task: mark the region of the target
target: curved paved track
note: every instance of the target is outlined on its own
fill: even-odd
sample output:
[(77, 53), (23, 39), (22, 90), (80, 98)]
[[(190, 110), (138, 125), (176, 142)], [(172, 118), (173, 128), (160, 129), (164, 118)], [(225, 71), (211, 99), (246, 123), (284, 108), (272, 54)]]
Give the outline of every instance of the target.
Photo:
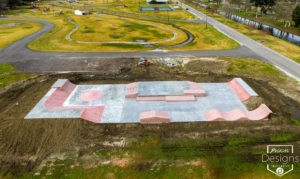
[(12, 20), (31, 21), (43, 24), (43, 26), (41, 30), (11, 44), (0, 51), (0, 63), (10, 63), (22, 71), (27, 72), (80, 72), (84, 69), (84, 71), (88, 71), (89, 67), (83, 69), (83, 65), (89, 66), (89, 64), (99, 60), (109, 60), (112, 58), (128, 58), (151, 57), (215, 57), (219, 56), (232, 57), (240, 57), (253, 58), (269, 62), (269, 61), (255, 53), (245, 46), (241, 46), (240, 48), (229, 50), (216, 50), (194, 51), (163, 51), (159, 50), (153, 51), (129, 52), (46, 52), (34, 51), (27, 48), (27, 44), (47, 32), (54, 28), (54, 24), (46, 21), (30, 19), (0, 18), (6, 20)]

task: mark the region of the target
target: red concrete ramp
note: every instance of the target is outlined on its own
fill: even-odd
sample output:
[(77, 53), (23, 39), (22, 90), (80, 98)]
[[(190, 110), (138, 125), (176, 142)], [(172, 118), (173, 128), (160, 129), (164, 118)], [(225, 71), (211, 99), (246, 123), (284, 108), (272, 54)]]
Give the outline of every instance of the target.
[(76, 86), (76, 85), (72, 83), (68, 80), (67, 80), (63, 86), (62, 85), (61, 89), (68, 93), (71, 93), (74, 89)]
[(48, 98), (45, 102), (44, 105), (45, 108), (51, 110), (58, 110), (65, 109), (65, 107), (63, 107), (63, 104), (68, 97), (74, 89), (75, 89), (76, 85), (72, 83), (68, 80), (59, 88), (56, 88), (55, 90)]
[(143, 123), (168, 123), (170, 122), (170, 118), (168, 113), (166, 112), (164, 112), (153, 110), (152, 111), (144, 112), (140, 114), (140, 122)]
[(101, 106), (97, 107), (93, 107), (85, 108), (82, 113), (80, 117), (80, 118), (96, 123), (100, 123), (101, 121), (102, 115), (104, 111), (104, 106)]
[(258, 108), (252, 111), (243, 111), (239, 109), (235, 109), (231, 111), (225, 112), (215, 109), (213, 109), (209, 111), (204, 114), (206, 118), (207, 121), (228, 121), (247, 120), (258, 120), (267, 119), (272, 112), (265, 104), (261, 104)]
[(130, 83), (126, 85), (126, 89), (128, 92), (125, 96), (125, 98), (136, 98), (138, 95), (138, 83), (136, 82), (132, 83)]
[(188, 84), (189, 82), (190, 89), (186, 90), (184, 90), (184, 96), (189, 96), (202, 97), (206, 96), (206, 94), (205, 90), (200, 87), (198, 83), (193, 82), (189, 81)]
[[(82, 112), (80, 118), (96, 123), (100, 123), (101, 121), (102, 115), (104, 111), (104, 106), (63, 106), (64, 103), (67, 99), (73, 90), (75, 89), (76, 85), (72, 84), (68, 79), (64, 83), (54, 87), (52, 88), (56, 88), (54, 92), (48, 97), (44, 104), (44, 107), (49, 110), (82, 110)], [(95, 93), (91, 94), (94, 95), (94, 94)], [(98, 96), (96, 96), (96, 97), (100, 97)]]
[(228, 84), (228, 85), (232, 90), (239, 98), (242, 101), (248, 100), (251, 96), (241, 85), (236, 79), (234, 79), (226, 84)]

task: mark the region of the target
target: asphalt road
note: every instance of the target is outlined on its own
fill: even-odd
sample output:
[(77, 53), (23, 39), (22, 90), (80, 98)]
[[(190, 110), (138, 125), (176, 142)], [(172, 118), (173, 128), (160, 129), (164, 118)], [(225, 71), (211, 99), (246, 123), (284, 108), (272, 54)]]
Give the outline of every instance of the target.
[[(300, 81), (300, 64), (297, 63), (290, 59), (271, 49), (259, 43), (229, 27), (225, 25), (210, 17), (207, 17), (207, 22), (218, 30), (239, 43), (243, 46), (244, 46), (256, 53), (257, 55), (265, 58), (267, 62), (273, 65), (282, 71), (295, 78), (299, 81)], [(175, 0), (172, 1), (174, 2), (178, 2), (178, 4), (182, 6), (185, 10), (187, 7), (189, 12), (190, 12), (202, 20), (206, 21), (206, 15), (187, 5), (179, 1)]]
[[(16, 20), (31, 21), (40, 23), (44, 26), (41, 30), (22, 39), (11, 44), (0, 51), (0, 63), (8, 63), (18, 68), (24, 72), (82, 72), (82, 65), (87, 65), (85, 69), (89, 69), (88, 67), (91, 61), (108, 60), (115, 58), (128, 58), (151, 57), (216, 57), (220, 56), (229, 57), (239, 57), (252, 58), (264, 61), (274, 65), (299, 80), (300, 78), (300, 65), (285, 57), (271, 50), (226, 26), (208, 17), (208, 22), (216, 27), (216, 28), (241, 44), (240, 48), (228, 50), (189, 51), (164, 51), (160, 50), (152, 51), (130, 52), (45, 52), (33, 51), (27, 48), (27, 44), (47, 32), (54, 28), (54, 24), (45, 21), (29, 19), (18, 19), (10, 18), (8, 19)], [(188, 7), (193, 13), (203, 19), (204, 15), (190, 7)], [(4, 20), (8, 18), (0, 18)]]

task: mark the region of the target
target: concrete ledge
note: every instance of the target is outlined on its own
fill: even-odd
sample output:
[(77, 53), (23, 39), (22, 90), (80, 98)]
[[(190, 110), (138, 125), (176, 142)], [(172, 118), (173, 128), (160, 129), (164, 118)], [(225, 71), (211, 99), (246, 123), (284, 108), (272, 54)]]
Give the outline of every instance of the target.
[(166, 102), (192, 102), (196, 101), (196, 98), (193, 96), (166, 96)]
[(165, 101), (166, 99), (166, 97), (164, 96), (152, 96), (150, 97), (136, 97), (136, 101)]
[(191, 89), (193, 90), (184, 90), (184, 95), (187, 96), (189, 95), (198, 97), (202, 97), (206, 96), (206, 92), (203, 90), (197, 90)]

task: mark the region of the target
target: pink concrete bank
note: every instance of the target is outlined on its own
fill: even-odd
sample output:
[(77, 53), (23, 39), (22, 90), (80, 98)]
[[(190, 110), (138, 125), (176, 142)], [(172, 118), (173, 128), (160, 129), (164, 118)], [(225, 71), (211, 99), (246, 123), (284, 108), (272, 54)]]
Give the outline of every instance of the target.
[(247, 120), (260, 120), (267, 119), (272, 112), (265, 104), (261, 104), (258, 108), (252, 111), (243, 111), (239, 109), (235, 109), (231, 111), (225, 112), (215, 109), (213, 109), (209, 111), (204, 113), (205, 116), (207, 121), (228, 121)]
[(166, 112), (164, 112), (153, 110), (152, 111), (144, 112), (140, 114), (140, 122), (143, 123), (169, 123), (170, 121), (170, 117), (168, 113)]

